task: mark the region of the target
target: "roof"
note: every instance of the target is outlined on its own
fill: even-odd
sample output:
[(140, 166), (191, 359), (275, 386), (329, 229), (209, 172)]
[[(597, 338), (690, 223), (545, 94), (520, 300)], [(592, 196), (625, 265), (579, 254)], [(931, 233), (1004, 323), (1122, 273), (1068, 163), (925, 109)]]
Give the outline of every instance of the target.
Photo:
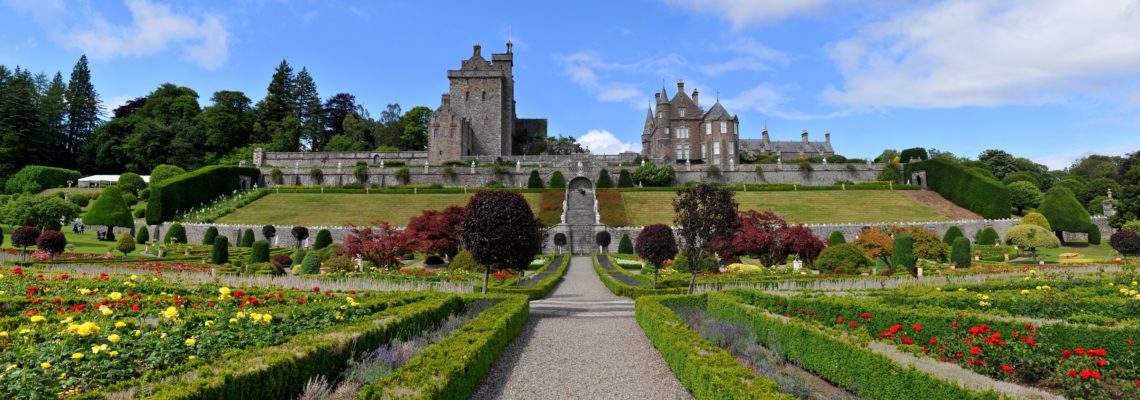
[(830, 143), (817, 141), (810, 141), (806, 144), (801, 141), (771, 141), (765, 146), (762, 139), (740, 139), (739, 144), (743, 147), (752, 150), (764, 151), (778, 153), (797, 153), (801, 152), (808, 153), (835, 153)]
[(734, 116), (730, 115), (727, 111), (721, 104), (719, 100), (704, 114), (703, 119), (706, 120), (716, 121), (727, 120), (733, 120), (736, 118)]
[[(91, 175), (93, 176), (84, 177), (79, 179), (79, 182), (118, 182), (120, 175)], [(149, 183), (150, 179), (149, 175), (140, 176), (144, 182)]]

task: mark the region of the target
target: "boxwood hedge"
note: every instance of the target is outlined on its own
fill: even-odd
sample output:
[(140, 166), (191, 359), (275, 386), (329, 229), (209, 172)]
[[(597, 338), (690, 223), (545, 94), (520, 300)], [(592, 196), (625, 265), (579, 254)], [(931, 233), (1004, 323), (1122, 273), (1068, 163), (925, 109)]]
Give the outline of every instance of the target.
[(73, 181), (73, 185), (77, 183), (81, 176), (80, 172), (74, 170), (36, 165), (30, 165), (24, 167), (9, 177), (5, 184), (5, 192), (10, 194), (21, 193), (37, 193), (45, 189), (61, 187), (66, 187), (69, 180)]
[(942, 159), (932, 159), (924, 161), (905, 164), (905, 176), (909, 177), (915, 171), (925, 171), (927, 186), (947, 199), (954, 203), (989, 219), (1009, 218), (1011, 210), (1011, 199), (1009, 190), (999, 181), (981, 174), (955, 162)]
[(171, 220), (178, 214), (214, 200), (219, 197), (242, 189), (240, 177), (248, 177), (254, 182), (260, 182), (260, 173), (258, 168), (230, 166), (209, 166), (168, 179), (151, 187), (151, 196), (146, 213), (146, 220), (149, 225), (155, 225)]

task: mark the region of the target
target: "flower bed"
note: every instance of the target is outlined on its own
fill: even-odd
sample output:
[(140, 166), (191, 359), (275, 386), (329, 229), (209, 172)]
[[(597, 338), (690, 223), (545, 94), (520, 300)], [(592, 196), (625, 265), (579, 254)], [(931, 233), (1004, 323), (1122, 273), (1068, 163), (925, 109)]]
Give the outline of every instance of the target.
[(686, 292), (686, 288), (671, 288), (660, 286), (657, 290), (650, 287), (644, 287), (638, 286), (644, 282), (627, 274), (623, 271), (619, 271), (610, 264), (608, 256), (602, 255), (597, 255), (592, 258), (592, 263), (596, 272), (600, 278), (604, 286), (614, 294), (635, 299), (641, 296), (660, 294), (678, 294)]
[[(546, 297), (562, 279), (569, 266), (569, 263), (565, 255), (559, 254), (549, 259), (543, 268), (537, 271), (529, 280), (519, 283), (520, 286), (490, 286), (489, 291), (493, 293), (520, 294), (525, 295), (531, 300), (536, 300)], [(475, 290), (478, 291), (482, 288), (476, 287)]]

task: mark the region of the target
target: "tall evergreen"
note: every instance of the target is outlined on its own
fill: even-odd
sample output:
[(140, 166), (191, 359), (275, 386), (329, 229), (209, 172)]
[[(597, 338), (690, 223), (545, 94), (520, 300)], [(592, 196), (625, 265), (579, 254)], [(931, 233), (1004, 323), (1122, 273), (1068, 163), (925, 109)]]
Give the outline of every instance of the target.
[(42, 126), (44, 130), (44, 136), (48, 142), (48, 148), (53, 156), (52, 164), (59, 166), (73, 166), (75, 162), (74, 153), (69, 153), (67, 148), (68, 138), (67, 103), (65, 97), (67, 88), (62, 78), (61, 73), (57, 72), (52, 80), (45, 90), (40, 103), (40, 117)]
[(4, 90), (0, 97), (0, 177), (6, 177), (26, 165), (33, 164), (33, 160), (37, 160), (47, 155), (41, 153), (46, 142), (42, 136), (43, 132), (39, 111), (39, 96), (34, 79), (30, 72), (17, 67), (13, 75), (4, 86)]
[(296, 76), (295, 84), (296, 114), (302, 126), (302, 141), (307, 143), (310, 151), (319, 151), (328, 143), (329, 137), (325, 131), (323, 123), (321, 119), (323, 110), (322, 101), (317, 90), (316, 83), (305, 67)]
[(261, 117), (263, 121), (281, 121), (287, 116), (294, 114), (296, 107), (296, 78), (291, 67), (286, 60), (282, 60), (276, 69), (267, 90), (267, 94), (261, 106)]
[(68, 128), (66, 147), (68, 154), (72, 159), (79, 153), (82, 147), (92, 135), (99, 122), (100, 102), (99, 97), (91, 81), (91, 75), (88, 65), (87, 57), (83, 54), (74, 67), (70, 77), (65, 96), (67, 104)]

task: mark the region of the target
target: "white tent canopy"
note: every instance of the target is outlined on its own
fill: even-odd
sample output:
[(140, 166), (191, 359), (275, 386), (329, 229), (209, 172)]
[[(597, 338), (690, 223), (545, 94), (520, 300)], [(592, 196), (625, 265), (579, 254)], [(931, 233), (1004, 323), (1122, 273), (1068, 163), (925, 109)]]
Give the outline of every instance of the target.
[[(120, 175), (93, 175), (79, 179), (76, 187), (87, 188), (97, 188), (117, 184), (119, 179)], [(150, 176), (146, 175), (141, 176), (143, 181), (149, 184)]]

